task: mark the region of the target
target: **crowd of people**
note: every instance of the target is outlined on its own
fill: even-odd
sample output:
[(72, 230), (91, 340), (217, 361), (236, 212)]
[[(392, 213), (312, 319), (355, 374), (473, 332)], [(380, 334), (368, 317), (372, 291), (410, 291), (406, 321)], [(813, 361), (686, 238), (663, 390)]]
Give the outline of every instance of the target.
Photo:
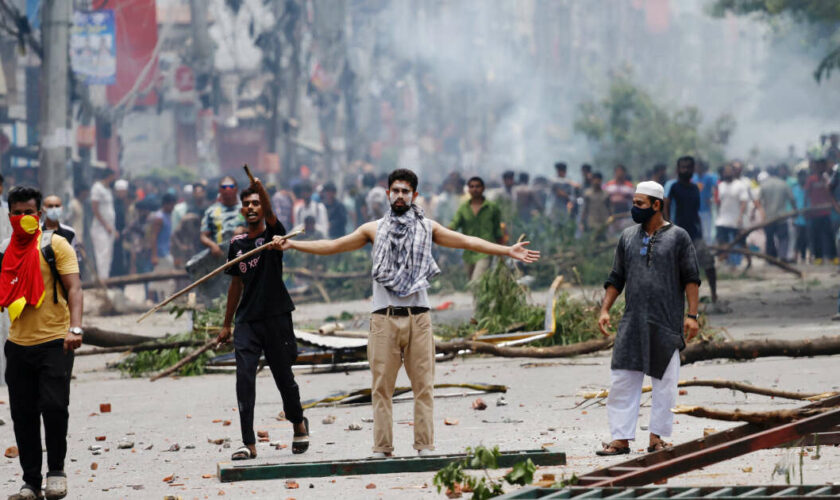
[[(716, 245), (746, 246), (789, 263), (840, 264), (836, 239), (840, 226), (840, 187), (838, 134), (822, 137), (821, 146), (810, 150), (805, 158), (790, 157), (784, 162), (759, 168), (736, 159), (712, 169), (706, 161), (692, 158), (691, 164), (671, 169), (663, 164), (655, 165), (635, 180), (626, 165), (616, 164), (607, 175), (588, 164), (580, 165), (578, 181), (572, 180), (567, 163), (554, 164), (555, 175), (530, 177), (528, 172), (505, 171), (499, 176), (474, 176), (467, 179), (458, 171), (447, 174), (437, 188), (427, 183), (421, 186), (416, 203), (431, 217), (453, 229), (497, 243), (506, 243), (531, 222), (542, 218), (549, 223), (544, 229), (570, 228), (574, 238), (588, 237), (600, 242), (610, 240), (631, 223), (628, 218), (637, 181), (652, 180), (664, 185), (667, 202), (666, 217), (689, 228), (690, 235), (702, 244), (697, 253), (713, 284), (715, 263), (706, 247)], [(82, 274), (95, 272), (100, 278), (185, 268), (190, 259), (203, 251), (213, 263), (223, 262), (229, 239), (245, 230), (246, 222), (240, 212), (239, 187), (236, 175), (184, 184), (171, 179), (143, 178), (134, 180), (120, 179), (112, 170), (98, 169), (91, 187), (77, 186), (76, 196), (65, 204), (58, 196), (45, 197), (45, 226), (68, 233), (82, 263)], [(338, 238), (366, 222), (379, 219), (388, 211), (387, 174), (377, 174), (371, 165), (359, 163), (338, 182), (319, 176), (303, 165), (295, 178), (280, 185), (266, 184), (274, 211), (284, 227), (305, 229), (305, 239)], [(489, 257), (464, 252), (463, 261), (467, 277), (475, 279), (489, 267)], [(718, 255), (717, 263), (733, 270), (742, 265), (743, 257), (737, 251)], [(148, 300), (155, 300), (172, 291), (173, 284), (153, 283), (148, 286)], [(734, 242), (742, 229), (765, 222), (766, 227)], [(796, 218), (778, 218), (788, 211), (809, 209)], [(689, 183), (698, 187), (699, 201), (686, 188)]]

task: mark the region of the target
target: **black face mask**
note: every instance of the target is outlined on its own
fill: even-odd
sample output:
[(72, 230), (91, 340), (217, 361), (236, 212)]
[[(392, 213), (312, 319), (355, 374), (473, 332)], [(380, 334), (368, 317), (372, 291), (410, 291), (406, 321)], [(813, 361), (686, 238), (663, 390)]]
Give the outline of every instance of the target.
[(652, 207), (645, 208), (641, 208), (634, 206), (631, 209), (631, 216), (634, 222), (641, 224), (647, 223), (656, 212), (656, 210)]

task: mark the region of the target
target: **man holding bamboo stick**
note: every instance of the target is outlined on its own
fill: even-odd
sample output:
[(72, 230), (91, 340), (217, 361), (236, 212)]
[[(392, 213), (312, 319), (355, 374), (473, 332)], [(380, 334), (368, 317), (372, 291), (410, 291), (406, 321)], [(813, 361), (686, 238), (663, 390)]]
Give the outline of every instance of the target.
[(416, 205), (418, 178), (411, 170), (398, 169), (389, 174), (387, 191), (391, 209), (381, 219), (364, 224), (349, 235), (333, 240), (299, 241), (286, 240), (278, 243), (284, 249), (290, 248), (309, 253), (327, 255), (360, 249), (370, 242), (373, 246), (373, 294), (368, 355), (372, 376), (372, 402), (374, 413), (374, 458), (391, 456), (393, 452), (392, 397), (399, 368), (404, 362), (414, 395), (414, 448), (422, 457), (434, 449), (433, 416), (433, 397), (435, 350), (429, 311), (428, 280), (441, 272), (431, 254), (431, 243), (493, 255), (506, 256), (529, 263), (539, 259), (539, 252), (526, 249), (527, 242), (505, 246), (455, 232), (425, 217), (423, 210)]
[[(308, 449), (308, 421), (303, 415), (298, 387), (291, 368), (297, 356), (297, 345), (293, 330), (291, 313), (295, 308), (283, 282), (281, 245), (275, 245), (249, 259), (228, 268), (225, 272), (231, 276), (223, 327), (218, 337), (220, 343), (229, 342), (235, 310), (235, 327), (233, 334), (236, 362), (236, 388), (242, 436), (244, 445), (232, 454), (233, 461), (256, 458), (256, 440), (253, 427), (257, 370), (261, 354), (264, 354), (282, 398), (286, 418), (294, 425), (293, 451), (296, 455)], [(277, 237), (285, 236), (286, 230), (273, 213), (269, 196), (259, 179), (252, 179), (251, 185), (240, 193), (241, 213), (247, 223), (247, 233), (236, 236), (231, 240), (228, 252), (229, 261), (252, 250)]]

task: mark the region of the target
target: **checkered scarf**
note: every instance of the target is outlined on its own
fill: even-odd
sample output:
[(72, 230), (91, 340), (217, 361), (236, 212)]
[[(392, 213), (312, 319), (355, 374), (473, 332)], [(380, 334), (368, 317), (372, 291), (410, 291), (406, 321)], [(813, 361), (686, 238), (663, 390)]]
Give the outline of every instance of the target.
[(373, 251), (373, 259), (372, 278), (401, 298), (430, 287), (428, 279), (439, 274), (440, 270), (433, 258), (431, 250), (432, 238), (431, 225), (426, 223), (422, 209), (413, 203), (409, 210), (400, 216), (391, 210), (379, 221)]

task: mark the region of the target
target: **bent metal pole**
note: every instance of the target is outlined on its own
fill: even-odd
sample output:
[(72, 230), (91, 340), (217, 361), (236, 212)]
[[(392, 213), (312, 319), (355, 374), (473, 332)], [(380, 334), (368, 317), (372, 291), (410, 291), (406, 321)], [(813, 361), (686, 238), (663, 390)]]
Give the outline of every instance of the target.
[[(136, 322), (139, 323), (164, 306), (201, 284), (207, 281), (211, 278), (219, 274), (228, 268), (250, 258), (274, 244), (272, 240), (234, 259), (229, 261), (181, 290), (172, 295), (156, 305), (141, 316)], [(303, 228), (285, 235), (280, 238), (282, 241), (304, 233)]]

